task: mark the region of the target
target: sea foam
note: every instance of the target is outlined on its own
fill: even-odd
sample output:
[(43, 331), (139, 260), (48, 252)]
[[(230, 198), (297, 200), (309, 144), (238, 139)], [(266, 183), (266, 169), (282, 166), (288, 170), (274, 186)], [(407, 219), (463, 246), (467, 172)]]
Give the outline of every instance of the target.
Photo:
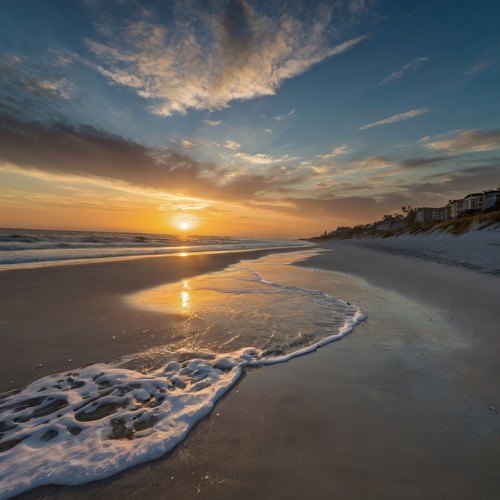
[[(132, 466), (163, 456), (183, 440), (191, 428), (211, 411), (216, 401), (236, 383), (245, 368), (282, 362), (313, 351), (348, 334), (365, 317), (358, 308), (322, 292), (265, 279), (266, 262), (277, 262), (275, 256), (258, 261), (231, 266), (224, 271), (152, 290), (162, 300), (153, 301), (153, 308), (172, 307), (166, 312), (182, 312), (186, 298), (182, 293), (189, 293), (189, 309), (186, 313), (187, 337), (165, 348), (137, 354), (114, 364), (97, 364), (65, 373), (43, 377), (24, 388), (0, 395), (0, 498), (7, 498), (45, 484), (77, 485), (108, 477)], [(128, 299), (139, 301), (144, 306), (142, 294)], [(148, 357), (156, 360), (149, 364), (142, 362)]]
[(252, 250), (268, 248), (282, 248), (311, 246), (307, 242), (295, 240), (285, 240), (203, 236), (185, 236), (149, 234), (59, 231), (33, 230), (0, 229), (0, 265), (7, 266), (35, 263), (90, 259), (95, 259), (169, 254)]

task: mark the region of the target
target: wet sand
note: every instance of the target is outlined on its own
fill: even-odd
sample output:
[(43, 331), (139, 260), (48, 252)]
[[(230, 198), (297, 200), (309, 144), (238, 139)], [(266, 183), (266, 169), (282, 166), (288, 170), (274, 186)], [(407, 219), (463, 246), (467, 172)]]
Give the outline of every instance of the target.
[(0, 271), (0, 391), (21, 387), (45, 375), (84, 366), (91, 363), (112, 361), (116, 357), (133, 353), (168, 341), (169, 333), (175, 325), (175, 317), (155, 314), (127, 306), (123, 296), (144, 289), (219, 270), (242, 259), (253, 259), (273, 252), (260, 250), (256, 251), (178, 256), (150, 257), (112, 260), (85, 263)]
[[(491, 499), (500, 497), (500, 428), (497, 356), (500, 344), (497, 338), (500, 297), (499, 277), (481, 275), (471, 271), (360, 248), (344, 244), (301, 264), (310, 268), (290, 267), (290, 282), (316, 288), (360, 306), (369, 317), (351, 335), (312, 354), (281, 364), (249, 370), (239, 384), (217, 405), (211, 415), (199, 423), (184, 442), (166, 458), (131, 469), (112, 478), (76, 488), (44, 487), (26, 494), (24, 498), (157, 498), (357, 498), (411, 499), (415, 498)], [(121, 271), (116, 269), (107, 298), (131, 288)], [(144, 287), (159, 284), (158, 261), (142, 263), (152, 271), (144, 279)], [(109, 280), (109, 263), (95, 273), (94, 280)], [(108, 325), (115, 325), (118, 318), (107, 316)], [(147, 316), (135, 319), (143, 326)], [(341, 272), (323, 272), (318, 269), (329, 269)], [(178, 271), (179, 280), (187, 268)]]

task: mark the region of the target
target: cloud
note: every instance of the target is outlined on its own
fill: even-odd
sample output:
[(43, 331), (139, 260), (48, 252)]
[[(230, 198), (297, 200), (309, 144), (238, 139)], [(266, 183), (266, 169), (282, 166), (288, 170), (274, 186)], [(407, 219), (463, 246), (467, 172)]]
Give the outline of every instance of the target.
[(2, 111), (13, 116), (27, 116), (34, 113), (40, 118), (60, 114), (61, 109), (67, 106), (69, 101), (77, 95), (77, 88), (66, 76), (47, 67), (42, 57), (35, 60), (30, 60), (14, 54), (6, 53), (0, 55), (0, 101), (2, 105)]
[(495, 65), (497, 61), (494, 59), (490, 59), (488, 60), (480, 61), (474, 64), (467, 69), (464, 73), (464, 75), (474, 77), (490, 68)]
[(213, 127), (216, 127), (222, 124), (222, 120), (210, 120), (206, 119), (208, 120), (203, 120), (203, 122)]
[[(302, 172), (284, 172), (279, 169), (257, 174), (242, 169), (235, 175), (235, 167), (228, 170), (210, 163), (199, 162), (190, 157), (165, 148), (146, 147), (131, 140), (88, 125), (76, 125), (65, 122), (44, 123), (23, 121), (0, 113), (0, 166), (48, 180), (55, 177), (70, 180), (83, 180), (125, 188), (128, 192), (138, 188), (164, 197), (173, 194), (210, 200), (248, 200), (255, 200), (264, 193), (276, 193), (287, 186), (303, 182), (306, 175)], [(249, 163), (265, 165), (291, 161), (296, 159), (287, 155), (277, 158), (267, 155), (243, 155), (242, 159)]]
[(321, 181), (315, 184), (315, 188), (320, 189), (329, 189), (333, 187), (337, 184), (335, 181)]
[(239, 149), (241, 146), (241, 145), (231, 140), (227, 140), (224, 145), (224, 148), (229, 149), (234, 151), (235, 150)]
[(289, 118), (295, 118), (297, 115), (295, 111), (295, 109), (293, 109), (287, 113), (282, 115), (274, 116), (274, 119), (277, 121), (282, 121)]
[(327, 154), (323, 155), (318, 155), (317, 157), (327, 160), (332, 159), (341, 155), (347, 154), (351, 152), (348, 148), (346, 144), (341, 144), (343, 145), (333, 148), (331, 152)]
[(273, 17), (262, 13), (253, 8), (247, 0), (230, 0), (219, 4), (191, 2), (176, 3), (171, 22), (161, 23), (155, 15), (143, 9), (125, 20), (114, 19), (111, 14), (101, 19), (100, 39), (87, 39), (86, 44), (95, 57), (94, 68), (113, 84), (128, 87), (150, 102), (150, 112), (163, 116), (186, 113), (188, 109), (211, 110), (227, 108), (230, 102), (275, 94), (283, 82), (307, 71), (314, 65), (353, 48), (366, 38), (361, 36), (337, 45), (332, 44), (332, 36), (338, 36), (340, 29), (332, 27), (333, 7), (319, 7), (305, 20), (286, 13)]
[(500, 44), (496, 43), (496, 44), (488, 48), (485, 52), (484, 56), (479, 59), (476, 59), (473, 64), (469, 64), (468, 68), (462, 73), (471, 79), (476, 77), (482, 73), (490, 69), (498, 70), (500, 61)]
[(427, 57), (418, 57), (406, 64), (398, 70), (390, 74), (385, 77), (380, 81), (379, 85), (384, 85), (394, 80), (401, 79), (404, 75), (406, 73), (412, 70), (416, 69), (429, 60)]
[(180, 143), (183, 149), (190, 149), (194, 147), (196, 145), (194, 141), (187, 139), (183, 139)]
[(408, 197), (393, 194), (389, 194), (382, 197), (378, 201), (372, 197), (351, 196), (342, 198), (330, 197), (321, 199), (313, 198), (304, 198), (300, 199), (288, 198), (284, 200), (290, 203), (294, 206), (294, 213), (306, 218), (311, 217), (327, 217), (333, 219), (342, 219), (348, 221), (369, 222), (375, 220), (384, 213), (390, 212), (404, 205), (408, 205)]
[(364, 125), (358, 129), (361, 131), (374, 127), (384, 125), (392, 124), (398, 122), (403, 121), (422, 115), (431, 111), (431, 108), (420, 108), (418, 109), (410, 110), (410, 111), (394, 115), (376, 122)]
[(240, 152), (234, 155), (235, 158), (242, 160), (249, 163), (261, 165), (268, 165), (276, 163), (294, 161), (299, 158), (286, 155), (279, 157), (274, 157), (270, 155), (261, 153), (251, 154)]
[(441, 0), (434, 1), (432, 0), (427, 2), (426, 2), (421, 5), (415, 9), (401, 15), (401, 18), (405, 18), (420, 14), (421, 13), (429, 8), (434, 6), (440, 3)]
[(377, 155), (349, 162), (349, 166), (350, 166), (352, 170), (359, 171), (379, 169), (390, 167), (396, 165), (397, 161), (391, 159), (384, 156), (379, 156)]
[(441, 156), (429, 158), (421, 157), (411, 158), (398, 161), (399, 165), (403, 168), (413, 169), (418, 168), (432, 167), (439, 166), (446, 162), (450, 161), (454, 157), (446, 156)]
[(444, 151), (451, 153), (459, 154), (477, 152), (485, 152), (500, 149), (500, 130), (467, 130), (451, 138), (433, 142), (429, 142), (425, 145), (428, 149)]
[[(409, 187), (409, 191), (415, 199), (420, 200), (422, 196), (428, 196), (432, 195), (431, 205), (443, 205), (450, 199), (460, 199), (472, 192), (480, 192), (486, 189), (494, 189), (500, 185), (500, 159), (488, 165), (471, 167), (473, 168), (455, 169), (438, 173), (427, 177), (420, 182), (412, 183)], [(422, 205), (421, 201), (417, 202)]]
[(100, 178), (125, 183), (139, 187), (157, 190), (185, 190), (191, 186), (198, 191), (209, 188), (208, 174), (216, 172), (215, 165), (197, 162), (191, 158), (166, 150), (148, 148), (130, 140), (87, 125), (76, 126), (68, 123), (43, 124), (38, 122), (23, 122), (0, 114), (0, 162), (16, 166), (25, 170), (42, 171), (50, 174), (92, 178)]

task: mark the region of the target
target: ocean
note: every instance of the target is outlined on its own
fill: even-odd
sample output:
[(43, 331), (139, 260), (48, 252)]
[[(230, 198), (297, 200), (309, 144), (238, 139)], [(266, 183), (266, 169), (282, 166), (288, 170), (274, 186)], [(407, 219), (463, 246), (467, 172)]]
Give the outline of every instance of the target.
[(184, 236), (138, 233), (101, 232), (42, 230), (8, 228), (0, 230), (0, 265), (22, 264), (59, 261), (149, 255), (162, 255), (178, 253), (232, 251), (269, 248), (306, 247), (311, 245), (307, 242), (296, 240), (264, 239), (188, 235)]
[(297, 356), (312, 353), (324, 345), (342, 338), (364, 319), (363, 311), (349, 303), (314, 288), (314, 271), (292, 268), (289, 264), (312, 256), (320, 250), (307, 248), (300, 242), (230, 238), (191, 237), (185, 240), (172, 236), (108, 233), (2, 230), (0, 238), (5, 263), (20, 264), (61, 260), (201, 251), (240, 250), (250, 248), (287, 248), (297, 244), (297, 252), (272, 254), (255, 260), (244, 260), (223, 270), (137, 292), (124, 298), (129, 307), (151, 310), (177, 320), (167, 324), (169, 340), (162, 345), (140, 351), (105, 364), (96, 364), (40, 378), (26, 387), (0, 394), (0, 498), (6, 498), (45, 484), (77, 485), (104, 478), (138, 464), (161, 457), (181, 442), (196, 423), (211, 412), (217, 400), (234, 386), (244, 371), (253, 367), (285, 362)]

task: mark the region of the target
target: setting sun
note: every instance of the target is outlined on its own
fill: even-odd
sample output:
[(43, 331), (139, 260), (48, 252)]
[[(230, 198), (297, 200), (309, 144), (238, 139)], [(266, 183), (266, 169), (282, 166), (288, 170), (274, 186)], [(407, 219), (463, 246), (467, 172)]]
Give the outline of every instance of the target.
[(178, 213), (170, 217), (169, 220), (170, 225), (174, 228), (176, 232), (185, 232), (192, 229), (197, 226), (199, 221), (197, 216), (193, 214)]
[(325, 498), (336, 494), (351, 498), (500, 498), (500, 374), (498, 328), (500, 300), (500, 1), (404, 0), (0, 0), (0, 499), (27, 497), (120, 497)]

